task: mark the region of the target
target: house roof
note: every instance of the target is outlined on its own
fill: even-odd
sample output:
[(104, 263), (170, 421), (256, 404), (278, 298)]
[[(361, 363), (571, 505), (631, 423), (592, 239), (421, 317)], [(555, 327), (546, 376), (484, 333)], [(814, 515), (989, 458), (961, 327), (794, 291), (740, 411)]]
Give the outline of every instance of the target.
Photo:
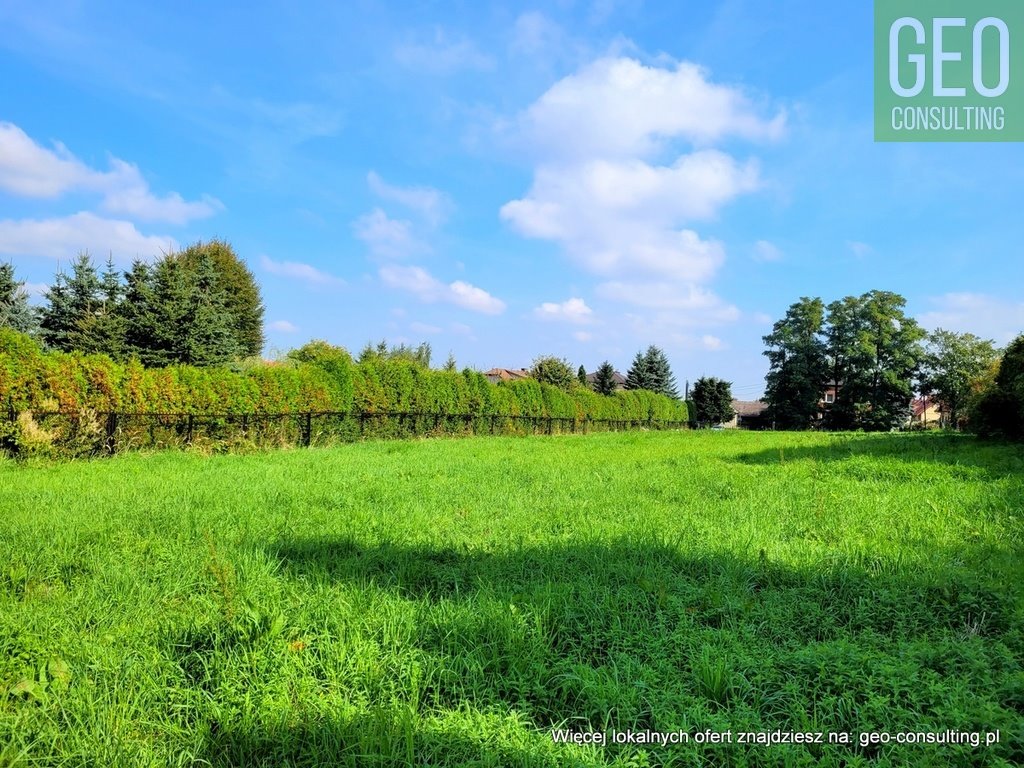
[(508, 381), (519, 380), (529, 378), (529, 373), (528, 369), (522, 368), (517, 369), (497, 368), (493, 368), (485, 372), (486, 377), (504, 381)]
[[(612, 377), (614, 384), (618, 386), (624, 387), (626, 383), (626, 377), (617, 371), (614, 371)], [(589, 383), (595, 383), (598, 374), (594, 372), (587, 374), (586, 378)]]
[(942, 412), (942, 405), (936, 398), (921, 397), (923, 398), (916, 398), (911, 401), (911, 405), (914, 417), (920, 417), (925, 411)]
[(743, 416), (747, 417), (754, 416), (758, 416), (762, 414), (769, 405), (762, 401), (747, 401), (733, 400), (732, 403), (733, 410), (736, 412), (737, 416)]

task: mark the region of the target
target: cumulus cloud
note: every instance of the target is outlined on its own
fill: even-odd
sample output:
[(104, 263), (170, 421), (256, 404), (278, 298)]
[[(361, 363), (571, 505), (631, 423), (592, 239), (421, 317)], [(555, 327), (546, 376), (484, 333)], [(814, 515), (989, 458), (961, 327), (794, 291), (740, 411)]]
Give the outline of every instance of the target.
[(0, 254), (15, 256), (41, 256), (55, 259), (68, 258), (82, 251), (111, 255), (118, 263), (126, 264), (137, 258), (147, 260), (178, 248), (178, 243), (170, 236), (148, 236), (141, 233), (132, 222), (104, 218), (88, 212), (80, 212), (69, 216), (46, 219), (0, 220)]
[(781, 112), (766, 118), (740, 89), (709, 82), (704, 70), (693, 63), (681, 62), (670, 68), (652, 67), (626, 57), (601, 58), (556, 83), (519, 117), (520, 133), (532, 151), (563, 160), (570, 156), (582, 159), (594, 157), (625, 158), (650, 156), (663, 149), (670, 140), (680, 138), (704, 144), (729, 136), (769, 141), (781, 136), (785, 127), (785, 115)]
[(561, 303), (545, 302), (534, 309), (534, 316), (544, 320), (556, 320), (579, 324), (586, 324), (592, 320), (593, 313), (591, 308), (587, 306), (584, 300), (580, 298), (571, 298)]
[(153, 194), (136, 165), (111, 157), (109, 171), (98, 171), (84, 164), (59, 142), (49, 149), (38, 144), (15, 124), (2, 122), (0, 126), (0, 189), (20, 197), (43, 199), (55, 199), (74, 190), (102, 194), (101, 208), (110, 214), (126, 216), (136, 220), (165, 222), (182, 226), (192, 220), (208, 217), (223, 209), (221, 202), (207, 195), (198, 201), (187, 201), (175, 192), (162, 197)]
[(375, 171), (370, 171), (367, 176), (367, 181), (372, 192), (382, 199), (397, 203), (412, 210), (421, 216), (432, 226), (438, 226), (446, 217), (453, 206), (451, 199), (438, 189), (427, 186), (400, 186), (387, 183)]
[(724, 203), (759, 186), (756, 163), (740, 164), (727, 155), (712, 149), (680, 157), (671, 167), (655, 167), (638, 160), (617, 162), (598, 160), (564, 168), (538, 167), (533, 185), (525, 198), (507, 203), (501, 210), (501, 216), (524, 236), (558, 241), (571, 257), (593, 273), (606, 274), (645, 272), (700, 281), (709, 279), (725, 257), (720, 243), (702, 240), (694, 230), (679, 228), (681, 222), (711, 218)]
[(403, 259), (430, 249), (412, 234), (411, 222), (390, 218), (381, 208), (376, 208), (355, 221), (353, 227), (356, 237), (364, 242), (375, 257), (383, 259)]
[(726, 258), (722, 242), (701, 236), (694, 226), (715, 219), (728, 203), (763, 187), (757, 160), (741, 160), (709, 145), (722, 139), (775, 140), (785, 131), (785, 113), (768, 114), (739, 89), (711, 82), (704, 70), (686, 61), (668, 66), (648, 66), (628, 57), (605, 57), (560, 80), (517, 118), (514, 139), (535, 163), (532, 184), (526, 194), (501, 206), (500, 217), (522, 236), (556, 242), (579, 267), (606, 280), (597, 288), (601, 297), (653, 310), (669, 308), (688, 313), (692, 324), (734, 322), (741, 313), (700, 286), (711, 281)]
[(380, 268), (379, 274), (383, 282), (390, 287), (413, 293), (422, 301), (429, 303), (439, 302), (452, 304), (472, 311), (494, 315), (502, 313), (506, 307), (505, 303), (482, 289), (463, 281), (455, 281), (446, 285), (421, 267), (389, 265)]
[(345, 281), (341, 279), (305, 263), (286, 261), (275, 261), (264, 255), (260, 257), (260, 265), (266, 272), (278, 276), (300, 280), (315, 286), (328, 287), (339, 287), (345, 285)]

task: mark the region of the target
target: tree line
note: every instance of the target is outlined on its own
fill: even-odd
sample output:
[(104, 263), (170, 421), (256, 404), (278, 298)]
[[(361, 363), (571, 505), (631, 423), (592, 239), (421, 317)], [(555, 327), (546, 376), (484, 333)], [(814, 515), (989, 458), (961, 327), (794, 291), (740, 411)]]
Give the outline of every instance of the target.
[[(903, 427), (908, 423), (915, 392), (940, 403), (947, 427), (961, 428), (971, 421), (978, 425), (979, 407), (985, 392), (994, 386), (999, 368), (1000, 353), (993, 341), (940, 328), (929, 334), (904, 311), (906, 300), (897, 293), (874, 290), (858, 296), (848, 296), (825, 305), (821, 298), (803, 297), (788, 308), (785, 315), (763, 339), (769, 363), (766, 385), (767, 417), (777, 429), (807, 429), (817, 427), (840, 430), (859, 429), (874, 431)], [(997, 408), (989, 407), (990, 418)]]
[(48, 350), (106, 355), (117, 362), (138, 359), (144, 366), (159, 367), (174, 364), (215, 365), (260, 353), (264, 342), (263, 321), (264, 308), (258, 286), (251, 272), (226, 241), (214, 240), (196, 243), (180, 251), (166, 254), (151, 264), (137, 259), (128, 271), (118, 271), (110, 259), (100, 271), (87, 253), (80, 254), (72, 263), (70, 274), (58, 270), (39, 307), (31, 307), (22, 283), (16, 281), (12, 265), (0, 263), (0, 325), (40, 340)]

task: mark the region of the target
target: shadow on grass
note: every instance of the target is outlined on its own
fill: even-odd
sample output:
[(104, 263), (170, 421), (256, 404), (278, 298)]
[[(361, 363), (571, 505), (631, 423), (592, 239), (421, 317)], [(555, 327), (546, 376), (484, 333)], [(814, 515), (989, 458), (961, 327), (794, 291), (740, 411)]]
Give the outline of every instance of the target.
[[(692, 625), (720, 628), (729, 622), (763, 621), (781, 631), (780, 637), (799, 644), (850, 631), (869, 631), (882, 635), (912, 636), (935, 629), (959, 628), (984, 613), (991, 632), (1003, 631), (1010, 620), (998, 594), (976, 582), (964, 569), (921, 573), (908, 564), (866, 555), (851, 555), (801, 569), (768, 560), (763, 553), (747, 557), (729, 553), (685, 554), (671, 543), (630, 539), (488, 550), (388, 543), (367, 546), (351, 538), (286, 541), (271, 550), (287, 574), (308, 581), (349, 582), (360, 586), (390, 591), (410, 600), (433, 602), (441, 600), (472, 601), (482, 595), (511, 603), (560, 604), (569, 628), (594, 620), (644, 624), (667, 614)], [(786, 604), (799, 609), (790, 615), (777, 614)]]
[[(357, 610), (341, 620), (365, 633), (384, 654), (412, 654), (428, 670), (416, 684), (397, 673), (390, 690), (415, 689), (408, 700), (383, 704), (347, 681), (355, 712), (325, 714), (295, 709), (291, 723), (248, 729), (212, 723), (203, 759), (212, 766), (415, 765), (538, 766), (567, 764), (594, 765), (635, 754), (635, 747), (610, 748), (591, 762), (570, 762), (564, 749), (544, 741), (548, 730), (568, 722), (577, 730), (625, 729), (670, 731), (703, 723), (736, 728), (832, 731), (940, 729), (982, 723), (1024, 732), (1024, 679), (1009, 670), (1021, 640), (1013, 628), (1015, 607), (1009, 595), (981, 586), (964, 571), (920, 573), (905, 565), (862, 559), (799, 569), (771, 562), (761, 554), (750, 557), (718, 553), (690, 557), (670, 543), (639, 540), (524, 546), (492, 551), (399, 544), (366, 544), (350, 539), (284, 540), (270, 550), (286, 577), (320, 589), (350, 588), (382, 614)], [(842, 765), (880, 755), (880, 747), (733, 749), (726, 760), (710, 762), (704, 747), (654, 747), (655, 764)], [(472, 725), (481, 712), (518, 719), (519, 727), (486, 733)], [(395, 624), (383, 613), (411, 606), (415, 621)], [(928, 765), (965, 765), (966, 753), (953, 751)], [(1013, 746), (1002, 746), (1000, 756), (1024, 758)], [(941, 719), (950, 709), (961, 712), (961, 723)], [(207, 659), (203, 668), (224, 662)]]
[(217, 728), (208, 740), (201, 762), (214, 768), (347, 767), (390, 768), (428, 766), (477, 766), (491, 768), (573, 765), (598, 766), (605, 764), (599, 759), (571, 762), (558, 758), (554, 745), (522, 738), (522, 734), (474, 733), (472, 722), (456, 725), (439, 720), (424, 720), (403, 707), (389, 708), (373, 706), (369, 712), (345, 716), (333, 714), (311, 723), (295, 725), (280, 724), (258, 732)]
[[(810, 460), (821, 462), (840, 462), (861, 457), (883, 460), (897, 460), (910, 463), (931, 462), (948, 468), (950, 476), (965, 479), (984, 479), (1014, 475), (1024, 478), (1024, 453), (1009, 444), (982, 441), (971, 435), (947, 433), (898, 433), (876, 434), (854, 433), (834, 433), (828, 435), (828, 443), (809, 445), (781, 446), (754, 452), (740, 454), (733, 460), (740, 463), (758, 465), (777, 465), (791, 461)], [(913, 467), (907, 467), (904, 473), (908, 478), (913, 478)], [(884, 471), (900, 473), (889, 464)]]

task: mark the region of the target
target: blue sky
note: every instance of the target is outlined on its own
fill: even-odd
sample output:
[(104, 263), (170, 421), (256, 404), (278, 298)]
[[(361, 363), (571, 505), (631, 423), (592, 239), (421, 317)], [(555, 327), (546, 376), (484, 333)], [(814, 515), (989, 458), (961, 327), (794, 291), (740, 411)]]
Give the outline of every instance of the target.
[(873, 32), (871, 3), (565, 0), (533, 6), (517, 3), (207, 3), (180, 10), (171, 3), (5, 1), (0, 8), (0, 251), (37, 294), (79, 250), (123, 264), (212, 236), (229, 240), (258, 277), (267, 307), (269, 353), (319, 337), (357, 351), (369, 340), (430, 342), (440, 364), (451, 350), (461, 365), (525, 367), (539, 354), (555, 354), (592, 370), (606, 358), (624, 372), (636, 351), (652, 343), (666, 349), (679, 383), (704, 375), (724, 376), (742, 398), (761, 393), (765, 368), (761, 338), (789, 304), (805, 294), (830, 300), (876, 288), (900, 292), (922, 325), (974, 332), (1003, 344), (1024, 329), (1023, 217), (1024, 151), (1021, 144), (879, 144), (872, 139)]

